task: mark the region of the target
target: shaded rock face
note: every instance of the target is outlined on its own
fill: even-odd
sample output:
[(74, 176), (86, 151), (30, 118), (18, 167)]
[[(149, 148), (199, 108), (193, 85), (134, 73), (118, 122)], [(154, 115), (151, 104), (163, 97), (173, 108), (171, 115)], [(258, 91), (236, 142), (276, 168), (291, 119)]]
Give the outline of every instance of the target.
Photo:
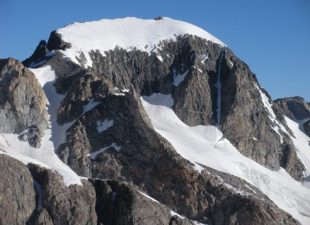
[(5, 155), (0, 154), (0, 181), (0, 224), (6, 224), (17, 225), (26, 224), (28, 220), (31, 216), (36, 207), (36, 203), (35, 199), (36, 193), (34, 188), (31, 174), (25, 165), (18, 161)]
[(309, 120), (307, 121), (303, 124), (303, 127), (306, 134), (310, 137), (310, 120)]
[(30, 57), (23, 61), (23, 64), (28, 67), (35, 64), (39, 62), (46, 57), (47, 53), (48, 53), (47, 44), (45, 40), (41, 40), (39, 44), (32, 55)]
[(42, 130), (47, 127), (47, 117), (46, 104), (47, 104), (45, 95), (38, 81), (35, 77), (33, 73), (16, 60), (12, 59), (4, 59), (0, 61), (0, 122), (1, 120), (0, 129), (0, 133), (19, 133), (24, 132), (22, 139), (28, 141), (32, 146), (36, 147), (40, 145), (40, 138), (42, 135)]
[(30, 223), (36, 225), (42, 223), (44, 220), (47, 224), (60, 225), (64, 224), (79, 225), (92, 225), (97, 223), (97, 218), (95, 208), (96, 197), (94, 188), (88, 181), (83, 181), (83, 185), (72, 185), (68, 187), (64, 185), (62, 176), (59, 175), (49, 170), (38, 167), (34, 165), (30, 165), (28, 166), (37, 185), (37, 207), (31, 219)]
[(188, 219), (179, 217), (171, 214), (171, 210), (158, 202), (147, 197), (139, 192), (134, 185), (111, 180), (97, 180), (91, 180), (96, 190), (97, 196), (97, 201), (96, 208), (98, 216), (98, 223), (101, 223), (105, 225), (121, 225), (125, 224), (132, 225), (142, 225), (146, 224), (159, 225), (165, 224), (186, 225), (193, 225), (194, 223)]
[[(253, 159), (259, 163), (271, 169), (278, 169), (280, 166), (286, 169), (291, 176), (298, 180), (302, 179), (302, 175), (303, 165), (299, 160), (294, 149), (293, 144), (289, 136), (284, 132), (279, 130), (281, 137), (275, 131), (276, 124), (270, 119), (270, 114), (264, 105), (258, 89), (259, 85), (253, 73), (249, 70), (248, 66), (235, 57), (231, 51), (227, 50), (219, 64), (222, 87), (221, 92), (221, 107), (220, 126), (224, 134), (237, 148), (241, 153)], [(281, 114), (276, 113), (278, 121), (282, 122), (288, 131), (289, 130), (285, 124)], [(273, 104), (267, 92), (261, 90), (268, 98), (269, 103)], [(288, 156), (287, 149), (291, 149)]]
[[(91, 180), (96, 190), (97, 196), (97, 204), (96, 208), (98, 215), (98, 222), (107, 225), (135, 224), (139, 225), (146, 224), (170, 224), (179, 225), (196, 224), (192, 221), (179, 215), (175, 215), (170, 209), (153, 199), (153, 200), (146, 196), (133, 185), (125, 182), (121, 182), (113, 180), (97, 180)], [(209, 220), (205, 221), (209, 224), (221, 225), (232, 224), (252, 224), (256, 225), (267, 224), (297, 224), (290, 216), (283, 217), (276, 207), (268, 200), (262, 201), (258, 201), (257, 196), (264, 200), (265, 196), (239, 195), (231, 195), (231, 190), (225, 186), (221, 177), (217, 176), (215, 171), (208, 175), (209, 181), (206, 183), (210, 189), (209, 197), (216, 202), (209, 201), (211, 205), (217, 205), (213, 210), (208, 212), (212, 215)], [(219, 190), (223, 192), (223, 196), (219, 198)], [(268, 208), (268, 214), (264, 209), (264, 207)], [(216, 188), (218, 190), (213, 192)]]
[(276, 104), (282, 109), (282, 113), (293, 120), (297, 120), (296, 121), (305, 119), (310, 118), (310, 108), (308, 103), (301, 97), (296, 96), (298, 97), (285, 98), (277, 99), (275, 100), (275, 104)]

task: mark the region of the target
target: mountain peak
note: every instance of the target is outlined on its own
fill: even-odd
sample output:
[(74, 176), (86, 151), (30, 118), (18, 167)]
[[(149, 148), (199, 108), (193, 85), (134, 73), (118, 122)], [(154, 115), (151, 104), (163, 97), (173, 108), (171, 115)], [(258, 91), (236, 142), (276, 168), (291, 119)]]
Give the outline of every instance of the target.
[(71, 24), (57, 30), (56, 33), (60, 35), (62, 41), (70, 44), (71, 47), (67, 49), (63, 52), (67, 57), (78, 63), (76, 58), (80, 58), (82, 52), (86, 59), (87, 66), (91, 66), (91, 60), (88, 53), (93, 50), (98, 50), (104, 55), (105, 51), (113, 50), (114, 48), (119, 47), (125, 49), (137, 49), (142, 51), (151, 52), (156, 50), (161, 41), (168, 40), (175, 40), (177, 36), (188, 35), (197, 36), (225, 47), (224, 43), (206, 31), (192, 24), (186, 22), (165, 17), (158, 17), (154, 19), (142, 19), (134, 17), (124, 17), (126, 18), (106, 19), (102, 19), (97, 21), (87, 22), (79, 22)]

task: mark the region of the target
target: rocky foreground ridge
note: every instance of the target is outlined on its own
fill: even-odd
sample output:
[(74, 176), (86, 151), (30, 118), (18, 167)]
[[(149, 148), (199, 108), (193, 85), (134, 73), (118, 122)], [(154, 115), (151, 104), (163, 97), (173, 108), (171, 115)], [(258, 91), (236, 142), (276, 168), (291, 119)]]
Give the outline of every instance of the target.
[[(55, 152), (64, 164), (68, 165), (81, 179), (81, 184), (66, 184), (59, 172), (34, 162), (22, 163), (20, 158), (12, 156), (0, 144), (0, 199), (6, 199), (0, 203), (0, 224), (51, 224), (86, 224), (120, 225), (127, 224), (156, 224), (263, 225), (300, 224), (298, 220), (282, 209), (260, 189), (243, 179), (214, 169), (207, 165), (201, 165), (202, 171), (197, 170), (192, 162), (178, 153), (175, 146), (156, 131), (150, 118), (143, 105), (141, 97), (160, 93), (172, 96), (172, 111), (188, 126), (205, 125), (217, 127), (240, 153), (272, 171), (282, 168), (297, 182), (304, 182), (307, 168), (298, 156), (292, 137), (293, 133), (286, 121), (286, 116), (294, 121), (302, 121), (302, 130), (310, 136), (310, 106), (300, 97), (280, 99), (273, 102), (266, 91), (261, 88), (255, 76), (245, 64), (226, 46), (192, 35), (181, 35), (174, 38), (161, 41), (154, 52), (146, 52), (140, 49), (126, 49), (117, 47), (103, 53), (95, 49), (87, 56), (82, 52), (73, 60), (64, 56), (66, 49), (71, 49), (73, 44), (62, 39), (62, 35), (54, 31), (47, 42), (41, 41), (31, 57), (21, 63), (13, 59), (0, 59), (0, 133), (15, 133), (24, 145), (29, 143), (33, 151), (45, 151), (41, 147), (46, 129), (50, 129)], [(43, 83), (36, 78), (36, 72), (45, 67), (54, 72), (55, 80)], [(53, 138), (59, 129), (64, 130), (63, 143)], [(53, 104), (53, 92), (63, 98), (58, 105)], [(87, 66), (89, 57), (92, 64)]]

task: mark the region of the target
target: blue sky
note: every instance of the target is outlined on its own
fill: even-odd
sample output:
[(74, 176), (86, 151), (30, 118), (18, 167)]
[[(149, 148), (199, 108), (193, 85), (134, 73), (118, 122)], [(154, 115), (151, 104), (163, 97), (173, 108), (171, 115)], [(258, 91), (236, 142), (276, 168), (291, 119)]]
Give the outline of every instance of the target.
[(77, 21), (86, 21), (107, 18), (134, 16), (144, 18), (153, 18), (157, 16), (165, 16), (190, 22), (204, 28), (227, 44), (240, 58), (246, 62), (257, 76), (262, 86), (266, 88), (273, 98), (300, 95), (310, 102), (310, 47), (309, 43), (310, 37), (310, 0), (255, 0), (251, 1), (245, 0), (194, 0), (190, 1), (176, 0), (159, 0), (155, 1), (139, 0), (115, 0), (111, 1), (97, 0), (24, 0), (0, 0), (0, 58), (12, 57), (22, 60), (31, 54), (38, 43), (42, 39), (47, 39), (51, 31), (69, 23)]

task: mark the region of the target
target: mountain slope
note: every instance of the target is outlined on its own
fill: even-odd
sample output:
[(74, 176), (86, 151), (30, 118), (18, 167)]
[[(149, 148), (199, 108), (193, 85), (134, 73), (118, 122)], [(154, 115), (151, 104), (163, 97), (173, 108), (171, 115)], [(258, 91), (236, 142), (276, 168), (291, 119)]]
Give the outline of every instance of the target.
[[(34, 224), (46, 219), (51, 224), (146, 224), (192, 224), (197, 222), (217, 225), (224, 224), (308, 224), (310, 212), (307, 173), (309, 166), (306, 139), (298, 133), (293, 123), (286, 123), (285, 113), (278, 104), (273, 103), (246, 64), (239, 59), (219, 40), (196, 26), (166, 18), (159, 18), (155, 20), (142, 20), (134, 17), (73, 24), (52, 32), (48, 42), (41, 41), (33, 55), (23, 62), (36, 76), (48, 100), (47, 110), (50, 127), (42, 129), (41, 146), (36, 149), (28, 147), (28, 143), (17, 139), (19, 132), (11, 130), (14, 134), (2, 134), (2, 151), (28, 165), (31, 177), (42, 189), (36, 189), (36, 199), (43, 199), (43, 206), (24, 220)], [(87, 214), (78, 223), (77, 216), (83, 206), (89, 209)], [(141, 190), (145, 198), (148, 194), (160, 202), (140, 200)], [(57, 186), (66, 194), (65, 202), (59, 201)], [(138, 208), (154, 207), (151, 213)], [(64, 206), (66, 211), (60, 213)], [(104, 179), (112, 179), (108, 183)], [(48, 203), (54, 198), (53, 204)]]

